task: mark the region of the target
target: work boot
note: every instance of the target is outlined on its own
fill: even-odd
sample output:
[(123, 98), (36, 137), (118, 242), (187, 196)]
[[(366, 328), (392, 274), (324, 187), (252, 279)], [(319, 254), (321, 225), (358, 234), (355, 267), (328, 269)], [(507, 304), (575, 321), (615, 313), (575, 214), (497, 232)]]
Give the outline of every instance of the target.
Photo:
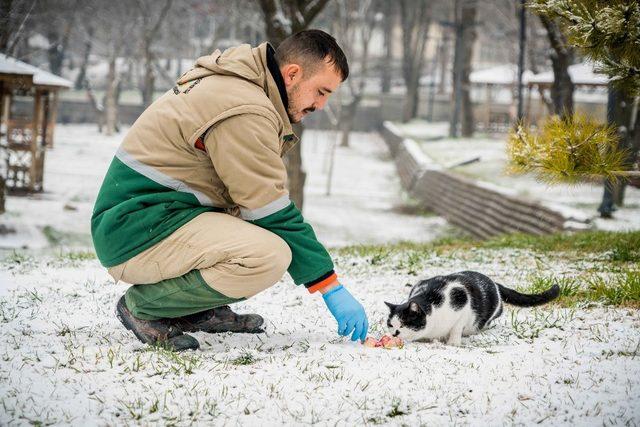
[(199, 348), (199, 342), (193, 337), (189, 335), (183, 334), (181, 329), (174, 324), (173, 319), (145, 320), (136, 318), (126, 306), (124, 294), (119, 300), (116, 307), (116, 315), (126, 329), (132, 331), (137, 338), (144, 343), (160, 346), (173, 351), (194, 350)]
[(265, 322), (261, 315), (253, 314), (237, 314), (231, 310), (229, 306), (225, 305), (198, 313), (174, 319), (183, 331), (190, 332), (202, 331), (212, 333), (228, 332), (243, 333), (258, 333), (265, 331), (259, 327)]

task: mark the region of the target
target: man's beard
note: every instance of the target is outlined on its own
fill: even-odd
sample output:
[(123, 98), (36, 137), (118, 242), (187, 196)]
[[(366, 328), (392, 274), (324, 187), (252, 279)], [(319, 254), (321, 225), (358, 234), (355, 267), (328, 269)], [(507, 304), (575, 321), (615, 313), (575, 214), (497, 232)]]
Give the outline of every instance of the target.
[(298, 120), (296, 121), (294, 116), (295, 116), (296, 111), (295, 110), (296, 106), (294, 104), (295, 95), (297, 95), (298, 91), (298, 86), (296, 85), (292, 87), (291, 88), (290, 90), (287, 94), (288, 100), (288, 104), (286, 107), (287, 112), (289, 119), (291, 123), (296, 123), (300, 121)]
[(304, 113), (308, 113), (312, 112), (317, 109), (313, 107), (306, 108), (301, 110), (295, 103), (296, 96), (298, 92), (298, 86), (296, 85), (291, 88), (287, 95), (289, 101), (287, 107), (287, 112), (289, 119), (291, 123), (299, 123), (302, 119), (303, 115), (298, 118), (294, 117), (298, 114)]

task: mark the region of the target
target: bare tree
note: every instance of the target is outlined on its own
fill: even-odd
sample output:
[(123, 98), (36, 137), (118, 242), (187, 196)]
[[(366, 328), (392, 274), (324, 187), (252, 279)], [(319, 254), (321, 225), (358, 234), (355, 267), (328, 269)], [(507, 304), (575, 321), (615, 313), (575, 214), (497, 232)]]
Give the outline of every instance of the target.
[(476, 33), (477, 0), (455, 0), (455, 25), (456, 31), (453, 74), (454, 85), (453, 90), (453, 111), (450, 126), (450, 136), (458, 137), (458, 123), (461, 122), (461, 134), (466, 137), (471, 136), (474, 130), (473, 109), (470, 96), (471, 88), (469, 77), (472, 69), (471, 64)]
[(76, 26), (77, 19), (81, 5), (80, 0), (69, 1), (63, 0), (40, 0), (38, 3), (36, 25), (43, 29), (42, 34), (47, 38), (49, 45), (47, 51), (47, 55), (50, 71), (55, 74), (61, 74), (63, 63), (66, 58), (68, 48), (71, 36)]
[[(539, 20), (529, 19), (527, 27), (527, 41), (526, 45), (529, 68), (534, 74), (540, 73), (545, 66), (548, 59), (548, 40), (546, 37), (546, 30), (543, 29)], [(551, 99), (548, 94), (541, 85), (536, 85), (537, 91), (540, 98), (550, 114), (554, 114), (555, 108)]]
[(369, 67), (369, 52), (371, 37), (374, 30), (378, 4), (372, 0), (341, 0), (336, 3), (336, 19), (334, 23), (336, 34), (342, 43), (346, 55), (350, 61), (351, 69), (359, 72), (357, 77), (352, 72), (346, 86), (349, 91), (350, 100), (347, 104), (339, 106), (339, 127), (342, 133), (341, 146), (349, 146), (349, 136), (352, 130), (357, 109), (364, 96), (364, 90)]
[(78, 90), (83, 88), (86, 80), (86, 74), (90, 56), (92, 51), (95, 33), (95, 28), (93, 23), (90, 19), (83, 22), (83, 29), (82, 33), (84, 38), (83, 43), (82, 59), (81, 60), (78, 73), (73, 87)]
[[(296, 0), (257, 0), (265, 18), (266, 35), (271, 44), (276, 47), (287, 37), (307, 28), (324, 8), (329, 0), (318, 0), (305, 2)], [(290, 197), (299, 209), (303, 209), (304, 196), (303, 192), (306, 175), (302, 165), (301, 148), (302, 140), (288, 154), (285, 159), (288, 173)], [(302, 138), (302, 125), (294, 125), (294, 130), (298, 136)]]
[(134, 4), (140, 24), (139, 28), (141, 32), (140, 41), (140, 48), (144, 63), (144, 70), (141, 84), (142, 102), (145, 107), (151, 104), (155, 87), (155, 63), (156, 59), (153, 50), (154, 43), (158, 38), (158, 33), (173, 4), (173, 0), (163, 0), (161, 8), (153, 7), (159, 3), (155, 0), (135, 0)]
[(405, 122), (417, 116), (419, 101), (419, 82), (424, 62), (424, 54), (428, 36), (431, 20), (431, 3), (427, 0), (400, 0), (401, 21), (403, 45), (402, 67), (407, 93), (405, 100), (402, 119)]
[(391, 80), (393, 56), (393, 30), (396, 17), (395, 8), (393, 3), (389, 1), (383, 1), (384, 9), (384, 41), (385, 57), (382, 64), (381, 71), (381, 93), (389, 93), (391, 88)]
[[(119, 58), (121, 58), (128, 46), (128, 41), (133, 37), (135, 22), (131, 17), (130, 4), (125, 0), (111, 0), (108, 5), (99, 0), (93, 0), (85, 3), (89, 10), (93, 12), (93, 17), (95, 24), (95, 32), (99, 53), (106, 58), (108, 66), (103, 107), (102, 111), (98, 110), (98, 114), (105, 115), (100, 120), (104, 122), (106, 135), (111, 135), (117, 131), (117, 117), (118, 99), (121, 75), (117, 67)], [(91, 82), (86, 81), (86, 86), (89, 91), (92, 86)]]
[(550, 92), (554, 110), (553, 113), (564, 116), (572, 116), (574, 111), (573, 99), (574, 85), (569, 74), (568, 68), (572, 63), (574, 56), (574, 48), (569, 45), (566, 37), (563, 33), (555, 19), (543, 14), (538, 14), (540, 21), (546, 30), (551, 47), (550, 55), (554, 77)]
[(37, 4), (37, 0), (0, 0), (0, 52), (4, 53), (10, 56), (15, 56), (19, 45), (28, 39), (30, 23), (33, 19), (34, 11)]

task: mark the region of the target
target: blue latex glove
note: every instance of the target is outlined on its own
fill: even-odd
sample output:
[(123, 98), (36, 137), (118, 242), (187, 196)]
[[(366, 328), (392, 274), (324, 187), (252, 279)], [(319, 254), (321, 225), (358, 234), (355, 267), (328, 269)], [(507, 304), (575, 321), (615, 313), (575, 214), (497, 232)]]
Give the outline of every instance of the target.
[(323, 299), (332, 315), (334, 316), (338, 323), (338, 334), (342, 336), (347, 336), (353, 332), (351, 339), (353, 341), (366, 339), (368, 329), (368, 320), (363, 307), (341, 284), (323, 295)]

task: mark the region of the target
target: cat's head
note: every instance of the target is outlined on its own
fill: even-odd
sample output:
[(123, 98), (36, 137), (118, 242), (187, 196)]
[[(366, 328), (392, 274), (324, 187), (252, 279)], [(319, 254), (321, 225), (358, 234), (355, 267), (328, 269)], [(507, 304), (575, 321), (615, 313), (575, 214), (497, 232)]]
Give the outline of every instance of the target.
[(426, 327), (427, 319), (427, 313), (414, 301), (408, 301), (400, 305), (384, 302), (390, 308), (390, 313), (387, 321), (387, 325), (389, 332), (392, 336), (398, 336), (406, 340), (413, 340), (418, 339), (421, 335), (421, 331)]

